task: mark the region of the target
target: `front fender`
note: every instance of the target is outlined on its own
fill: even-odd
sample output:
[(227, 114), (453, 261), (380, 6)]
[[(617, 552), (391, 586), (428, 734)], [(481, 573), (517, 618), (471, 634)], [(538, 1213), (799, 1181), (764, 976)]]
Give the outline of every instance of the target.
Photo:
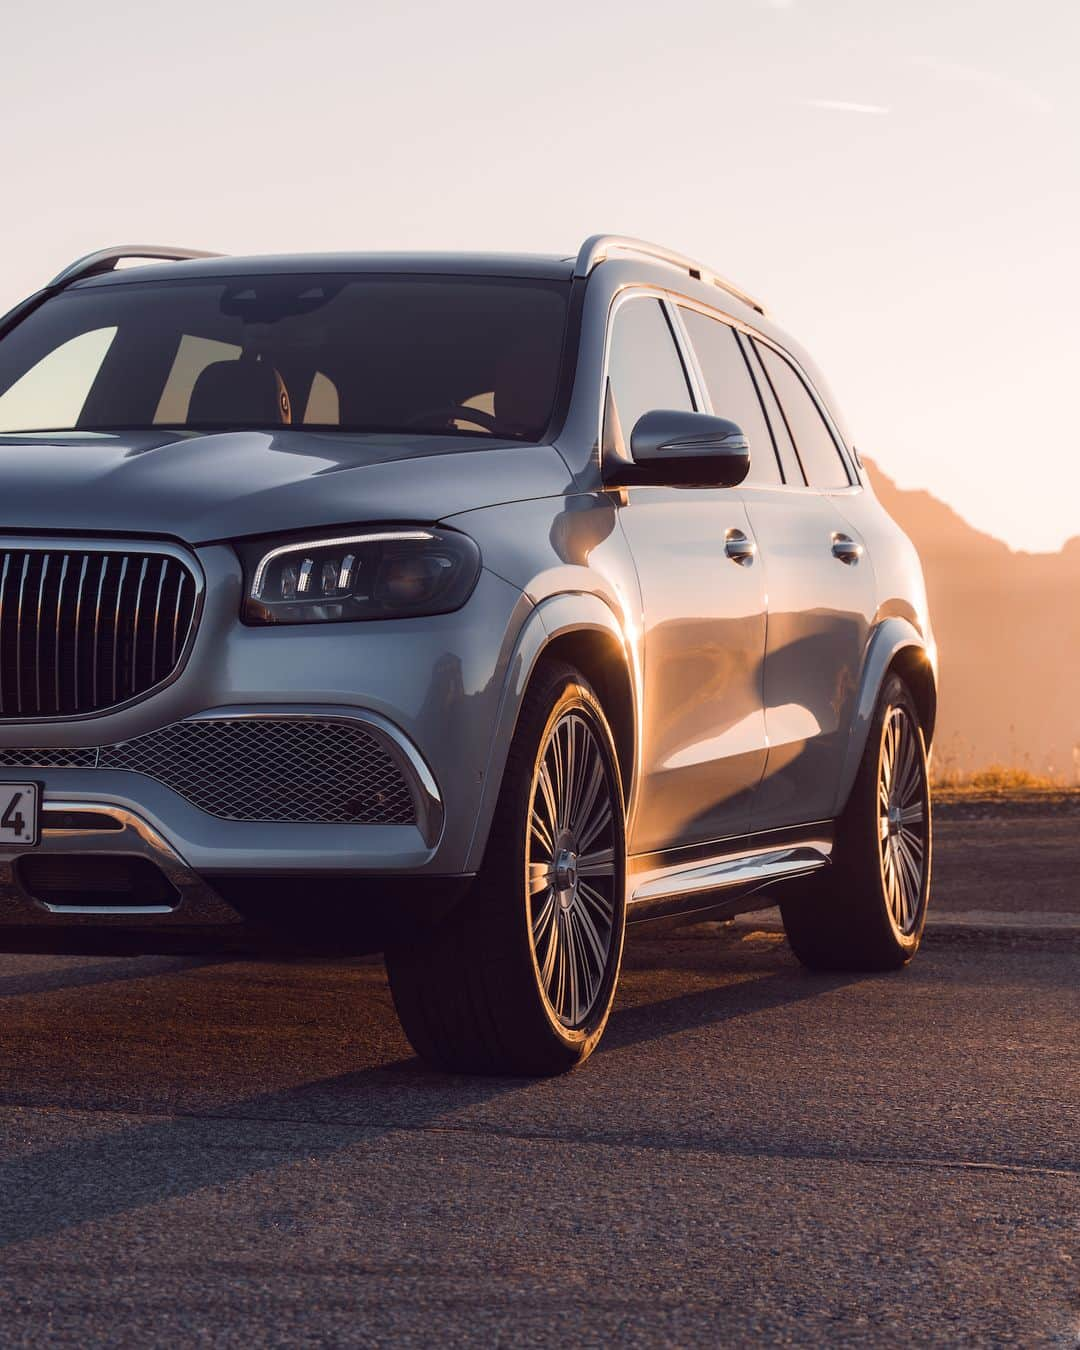
[(509, 663), (497, 712), (478, 813), (467, 857), (466, 872), (479, 870), (502, 783), (507, 759), (524, 695), (536, 666), (545, 649), (557, 638), (570, 633), (586, 631), (600, 632), (614, 639), (627, 654), (636, 710), (640, 705), (638, 672), (617, 616), (604, 601), (595, 594), (577, 592), (556, 594), (543, 600), (532, 609), (524, 622)]
[(891, 616), (882, 620), (872, 631), (863, 659), (858, 697), (839, 784), (834, 814), (839, 816), (847, 804), (866, 746), (872, 720), (882, 685), (891, 667), (905, 653), (924, 664), (932, 689), (936, 688), (935, 658), (933, 649), (909, 620), (899, 616)]

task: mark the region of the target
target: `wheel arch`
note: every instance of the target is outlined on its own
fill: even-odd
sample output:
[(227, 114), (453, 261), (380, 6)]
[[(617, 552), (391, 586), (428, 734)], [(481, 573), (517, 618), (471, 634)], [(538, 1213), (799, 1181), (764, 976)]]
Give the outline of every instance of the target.
[(871, 636), (863, 662), (858, 694), (835, 806), (835, 815), (839, 816), (848, 801), (865, 748), (870, 726), (883, 682), (893, 672), (903, 678), (916, 702), (929, 748), (936, 724), (937, 708), (937, 686), (934, 651), (914, 625), (904, 617), (892, 616), (880, 622)]
[(639, 745), (640, 670), (637, 655), (623, 631), (617, 615), (601, 597), (586, 593), (565, 593), (548, 597), (531, 611), (518, 638), (503, 691), (491, 745), (480, 806), (468, 852), (467, 871), (476, 871), (482, 860), (524, 694), (541, 659), (557, 659), (577, 669), (592, 686), (606, 713), (615, 742), (623, 790), (628, 809), (635, 780)]

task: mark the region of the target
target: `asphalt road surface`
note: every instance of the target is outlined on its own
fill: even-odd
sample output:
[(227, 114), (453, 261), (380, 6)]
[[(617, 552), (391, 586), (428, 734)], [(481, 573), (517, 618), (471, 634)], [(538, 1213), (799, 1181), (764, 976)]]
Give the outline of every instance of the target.
[(776, 934), (706, 929), (632, 942), (617, 1009), (600, 1052), (582, 1070), (556, 1081), (471, 1080), (429, 1073), (413, 1057), (396, 1024), (380, 963), (281, 965), (164, 959), (0, 957), (0, 1345), (482, 1345), (979, 1344), (1078, 1346), (1080, 1333), (1080, 935), (934, 930), (911, 969), (888, 977), (827, 977), (804, 974)]

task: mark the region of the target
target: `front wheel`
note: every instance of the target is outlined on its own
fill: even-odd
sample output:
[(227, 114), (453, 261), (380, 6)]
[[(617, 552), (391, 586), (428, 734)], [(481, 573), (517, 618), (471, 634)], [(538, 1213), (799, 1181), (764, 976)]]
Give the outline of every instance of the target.
[(883, 970), (900, 968), (912, 958), (919, 947), (926, 919), (932, 862), (932, 825), (927, 752), (919, 711), (904, 681), (890, 674), (881, 691), (863, 757), (847, 807), (837, 823), (832, 865), (805, 887), (801, 895), (781, 903), (781, 913), (790, 945), (803, 964), (818, 969)]
[(583, 676), (563, 664), (544, 663), (528, 688), (512, 743), (482, 870), (469, 894), (437, 928), (385, 955), (391, 990), (402, 1025), (417, 1054), (442, 1068), (467, 1072), (545, 1075), (564, 1071), (587, 1058), (599, 1041), (611, 1009), (620, 966), (625, 923), (625, 843), (623, 798), (613, 738), (601, 706)]

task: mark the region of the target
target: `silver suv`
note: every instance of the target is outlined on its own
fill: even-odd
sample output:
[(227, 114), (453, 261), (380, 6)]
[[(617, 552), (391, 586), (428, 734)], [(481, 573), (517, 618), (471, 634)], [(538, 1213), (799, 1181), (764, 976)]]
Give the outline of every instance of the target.
[(925, 923), (932, 853), (927, 751), (935, 719), (935, 660), (921, 570), (913, 546), (877, 503), (815, 366), (752, 298), (699, 263), (637, 240), (598, 235), (574, 256), (357, 255), (230, 258), (152, 247), (111, 248), (78, 261), (0, 322), (0, 945), (8, 951), (384, 951), (396, 1008), (417, 1053), (451, 1070), (547, 1074), (578, 1064), (596, 1047), (613, 1004), (626, 925), (687, 912), (723, 916), (779, 902), (793, 951), (811, 968), (890, 969), (913, 957)]

